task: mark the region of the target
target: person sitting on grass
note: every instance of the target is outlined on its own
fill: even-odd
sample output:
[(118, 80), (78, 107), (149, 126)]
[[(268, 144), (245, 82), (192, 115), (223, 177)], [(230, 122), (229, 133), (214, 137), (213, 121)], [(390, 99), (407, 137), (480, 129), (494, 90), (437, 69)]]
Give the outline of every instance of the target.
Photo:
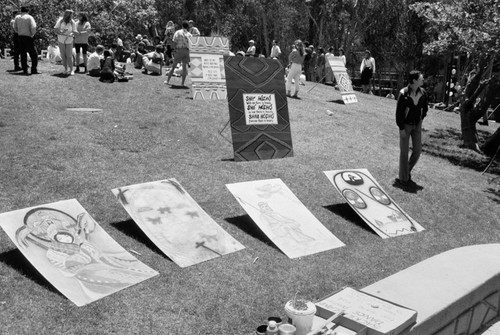
[(103, 54), (104, 58), (101, 60), (101, 64), (100, 81), (103, 82), (113, 83), (115, 79), (114, 71), (115, 69), (114, 59), (111, 57), (111, 53), (109, 50), (105, 50)]
[(136, 69), (142, 69), (143, 65), (143, 57), (147, 52), (145, 49), (145, 45), (142, 41), (138, 43), (137, 50), (131, 54), (131, 59), (133, 62), (135, 70)]
[(87, 65), (87, 69), (90, 76), (95, 77), (100, 77), (101, 71), (101, 59), (103, 59), (103, 57), (104, 47), (101, 45), (97, 45), (94, 52), (88, 57)]
[(153, 75), (161, 75), (162, 65), (164, 58), (163, 52), (163, 48), (161, 45), (157, 45), (154, 52), (147, 53), (143, 58), (144, 69), (143, 73), (147, 75), (149, 70)]
[(51, 39), (49, 42), (49, 45), (47, 49), (47, 58), (51, 63), (60, 65), (61, 63), (62, 65), (62, 59), (59, 47), (58, 46), (55, 39)]

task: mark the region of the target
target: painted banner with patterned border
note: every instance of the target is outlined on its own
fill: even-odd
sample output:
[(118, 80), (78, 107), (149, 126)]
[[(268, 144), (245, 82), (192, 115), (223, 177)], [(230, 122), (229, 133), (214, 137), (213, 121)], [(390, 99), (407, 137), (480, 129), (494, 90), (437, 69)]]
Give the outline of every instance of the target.
[(192, 85), (191, 86), (194, 100), (222, 100), (226, 99), (227, 95), (223, 55), (229, 55), (229, 40), (224, 37), (195, 36), (190, 38), (190, 68), (189, 68)]
[[(236, 161), (248, 161), (281, 158), (293, 156), (291, 133), (284, 77), (284, 68), (280, 61), (276, 60), (257, 57), (226, 56), (224, 59), (228, 92), (228, 100), (234, 156)], [(253, 96), (259, 103), (250, 103)]]
[(343, 100), (345, 104), (356, 103), (357, 99), (349, 76), (346, 69), (342, 58), (329, 55), (326, 59), (333, 72), (338, 86)]

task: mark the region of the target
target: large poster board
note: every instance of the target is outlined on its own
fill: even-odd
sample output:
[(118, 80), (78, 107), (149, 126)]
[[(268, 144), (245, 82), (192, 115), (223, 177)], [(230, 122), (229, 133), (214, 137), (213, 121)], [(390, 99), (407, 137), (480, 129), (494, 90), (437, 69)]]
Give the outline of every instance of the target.
[(284, 69), (280, 61), (256, 57), (234, 57), (224, 57), (225, 62), (226, 80), (228, 91), (228, 100), (234, 156), (236, 161), (245, 161), (271, 159), (289, 157), (293, 155), (290, 125), (284, 78)]
[(190, 38), (190, 73), (192, 84), (192, 92), (194, 100), (221, 100), (226, 99), (227, 95), (223, 55), (229, 55), (229, 42), (227, 38), (221, 37), (196, 36)]
[(331, 68), (333, 72), (341, 94), (343, 100), (345, 104), (356, 103), (357, 99), (355, 92), (353, 88), (352, 83), (346, 69), (342, 58), (329, 55), (326, 59), (328, 64)]
[(353, 169), (351, 170), (339, 170), (325, 171), (326, 176), (348, 203), (367, 224), (382, 238), (388, 238), (422, 231), (425, 229), (421, 226), (398, 206), (394, 201), (381, 187), (367, 169)]
[(45, 205), (0, 214), (0, 225), (16, 246), (36, 269), (60, 292), (78, 306), (82, 306), (92, 302), (157, 275), (158, 273), (141, 262), (123, 248), (104, 231), (75, 199), (71, 199)]
[(118, 188), (112, 190), (122, 205), (137, 224), (158, 248), (182, 268), (209, 260), (243, 249), (242, 245), (218, 225), (194, 200), (179, 183), (176, 178), (134, 185)]
[(263, 180), (229, 184), (225, 185), (252, 219), (275, 245), (290, 258), (296, 258), (344, 246), (342, 242), (335, 236), (312, 214), (280, 179)]

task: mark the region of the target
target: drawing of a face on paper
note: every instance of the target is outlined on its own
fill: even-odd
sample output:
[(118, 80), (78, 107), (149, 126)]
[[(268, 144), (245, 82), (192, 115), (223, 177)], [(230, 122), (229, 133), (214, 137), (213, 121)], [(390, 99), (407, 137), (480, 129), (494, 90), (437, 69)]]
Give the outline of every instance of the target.
[(398, 207), (376, 182), (367, 170), (358, 170), (350, 171), (329, 171), (324, 173), (331, 176), (333, 183), (346, 200), (371, 227), (383, 238), (391, 237), (415, 232), (424, 229)]
[[(175, 179), (161, 181), (129, 186), (123, 191), (125, 199), (119, 198), (125, 208), (140, 227), (153, 242), (161, 250), (177, 264), (182, 267), (193, 265), (244, 248), (215, 222), (205, 212), (190, 196)], [(121, 190), (113, 190), (118, 197)]]
[[(30, 262), (59, 290), (77, 305), (81, 306), (154, 276), (158, 273), (148, 267), (129, 254), (108, 236), (82, 208), (76, 218), (64, 210), (48, 207), (37, 207), (25, 212), (22, 225), (17, 225), (17, 230), (11, 230), (16, 225), (5, 218), (3, 227)], [(75, 200), (64, 202), (74, 206)]]

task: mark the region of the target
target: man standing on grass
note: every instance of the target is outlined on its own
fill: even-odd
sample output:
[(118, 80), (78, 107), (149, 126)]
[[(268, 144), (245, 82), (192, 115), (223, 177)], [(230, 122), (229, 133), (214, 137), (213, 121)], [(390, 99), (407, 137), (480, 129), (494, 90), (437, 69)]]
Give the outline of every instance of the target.
[(175, 69), (179, 63), (182, 63), (182, 82), (181, 86), (184, 87), (185, 81), (187, 74), (187, 66), (190, 62), (189, 49), (190, 40), (191, 35), (188, 30), (189, 28), (189, 21), (183, 21), (182, 25), (182, 29), (178, 30), (174, 33), (173, 39), (175, 51), (174, 54), (174, 60), (170, 71), (168, 74), (167, 80), (165, 84), (169, 85), (171, 77)]
[(13, 17), (10, 23), (11, 27), (13, 31), (13, 38), (12, 43), (13, 41), (13, 47), (12, 51), (14, 64), (14, 71), (20, 71), (23, 69), (20, 67), (19, 60), (19, 48), (18, 35), (16, 31), (15, 30), (15, 17), (17, 16), (18, 12), (19, 11), (14, 11), (13, 13)]
[(16, 16), (14, 23), (14, 29), (18, 36), (19, 47), (19, 51), (21, 58), (21, 64), (24, 75), (28, 75), (28, 70), (27, 53), (29, 53), (31, 60), (32, 65), (31, 70), (31, 74), (40, 74), (37, 70), (38, 54), (35, 48), (33, 35), (34, 36), (36, 32), (36, 23), (33, 17), (29, 15), (26, 7), (21, 7), (20, 15)]
[[(396, 111), (396, 123), (399, 128), (400, 140), (399, 178), (396, 178), (394, 186), (402, 188), (404, 190), (412, 191), (416, 190), (418, 186), (411, 178), (411, 172), (418, 160), (421, 153), (422, 147), (421, 139), (422, 133), (422, 123), (428, 111), (427, 98), (427, 93), (422, 87), (424, 80), (422, 73), (416, 70), (412, 70), (409, 74), (409, 85), (400, 91)], [(408, 160), (409, 150), (409, 141), (411, 137), (412, 143), (412, 154)]]

